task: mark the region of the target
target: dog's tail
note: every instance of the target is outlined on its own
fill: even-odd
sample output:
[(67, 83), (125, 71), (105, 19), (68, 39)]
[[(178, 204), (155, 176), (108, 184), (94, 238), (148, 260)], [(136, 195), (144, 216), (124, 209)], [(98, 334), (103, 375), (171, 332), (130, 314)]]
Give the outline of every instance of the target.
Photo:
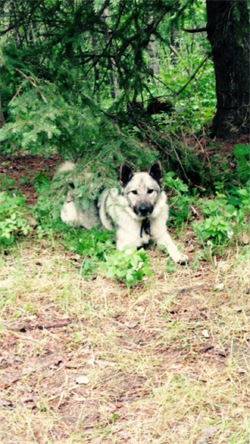
[[(62, 221), (68, 225), (73, 226), (80, 226), (80, 213), (76, 206), (70, 190), (68, 190), (67, 194), (66, 201), (62, 206), (60, 215)], [(59, 165), (57, 169), (55, 174), (54, 179), (60, 178), (61, 174), (73, 172), (77, 166), (73, 162), (65, 161)], [(75, 186), (73, 180), (67, 178), (67, 183), (70, 188), (74, 190)]]
[[(62, 173), (69, 173), (75, 170), (76, 166), (76, 164), (72, 162), (68, 161), (66, 161), (59, 165), (59, 166), (56, 171), (55, 176), (54, 174), (54, 179), (59, 177), (58, 176)], [(72, 179), (68, 183), (69, 187), (73, 189), (75, 188), (75, 185)]]
[(59, 166), (56, 172), (56, 174), (67, 172), (69, 172), (75, 170), (76, 165), (75, 164), (75, 163), (68, 161), (66, 161), (59, 165)]

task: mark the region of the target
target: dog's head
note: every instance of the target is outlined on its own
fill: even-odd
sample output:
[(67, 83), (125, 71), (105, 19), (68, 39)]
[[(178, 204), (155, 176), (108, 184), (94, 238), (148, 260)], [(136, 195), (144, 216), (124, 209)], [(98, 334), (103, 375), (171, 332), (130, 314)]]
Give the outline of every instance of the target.
[(137, 215), (143, 218), (149, 217), (152, 213), (161, 192), (161, 184), (163, 177), (161, 164), (158, 160), (152, 166), (148, 172), (134, 173), (129, 165), (125, 163), (122, 164), (120, 170), (120, 180), (123, 190), (123, 194), (126, 198), (130, 206)]

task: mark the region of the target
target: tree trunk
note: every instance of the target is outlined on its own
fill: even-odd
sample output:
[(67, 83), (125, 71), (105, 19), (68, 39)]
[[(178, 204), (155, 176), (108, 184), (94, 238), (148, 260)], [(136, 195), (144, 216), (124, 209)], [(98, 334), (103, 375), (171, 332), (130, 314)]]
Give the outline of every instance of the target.
[(5, 119), (4, 115), (2, 111), (2, 107), (1, 102), (0, 100), (0, 130), (5, 124)]
[(250, 129), (249, 117), (250, 105), (250, 61), (249, 28), (249, 11), (247, 5), (247, 0), (207, 0), (207, 26), (208, 38), (211, 44), (215, 70), (217, 102), (217, 111), (213, 121), (213, 125), (212, 129), (213, 135), (222, 138), (236, 138), (243, 134), (249, 133)]

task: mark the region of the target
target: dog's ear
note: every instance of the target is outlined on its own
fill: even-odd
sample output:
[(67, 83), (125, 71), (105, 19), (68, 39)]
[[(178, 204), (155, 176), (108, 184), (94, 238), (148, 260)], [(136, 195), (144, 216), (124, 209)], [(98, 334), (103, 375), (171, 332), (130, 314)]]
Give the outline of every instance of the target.
[(162, 167), (160, 161), (156, 161), (152, 166), (149, 171), (150, 176), (160, 184), (163, 180), (163, 174)]
[(120, 168), (120, 182), (123, 188), (126, 187), (126, 186), (133, 176), (133, 172), (131, 168), (128, 164), (124, 163), (123, 163)]

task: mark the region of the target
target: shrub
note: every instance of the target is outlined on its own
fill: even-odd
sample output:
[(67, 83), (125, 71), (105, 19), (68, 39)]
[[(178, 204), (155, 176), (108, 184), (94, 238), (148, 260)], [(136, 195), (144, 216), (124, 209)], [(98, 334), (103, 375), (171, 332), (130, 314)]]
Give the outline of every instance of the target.
[(25, 204), (25, 199), (22, 195), (15, 192), (1, 192), (0, 195), (0, 245), (6, 246), (11, 245), (16, 241), (19, 236), (27, 236), (32, 229), (30, 225), (29, 220), (27, 216), (27, 208)]
[(238, 215), (237, 210), (234, 205), (230, 205), (225, 195), (217, 193), (217, 196), (212, 200), (200, 199), (198, 204), (206, 218), (204, 221), (200, 222), (194, 224), (194, 228), (196, 233), (200, 239), (204, 241), (211, 240), (215, 245), (226, 244), (233, 237), (234, 231), (234, 222), (236, 222)]
[(124, 280), (128, 287), (134, 286), (138, 281), (142, 281), (143, 277), (152, 275), (152, 272), (150, 268), (150, 259), (146, 252), (142, 249), (138, 250), (134, 248), (128, 248), (122, 251), (115, 251), (111, 254), (106, 257), (106, 262), (101, 265), (101, 269), (107, 272), (107, 277), (112, 278), (114, 277), (119, 280)]
[(188, 185), (183, 182), (180, 178), (176, 177), (175, 173), (169, 172), (166, 176), (164, 182), (168, 190), (170, 191), (171, 195), (169, 199), (170, 209), (170, 215), (174, 221), (174, 225), (178, 227), (182, 225), (187, 222), (191, 215), (190, 208), (194, 201), (195, 197), (190, 194), (189, 190)]
[(249, 180), (250, 174), (250, 145), (247, 145), (239, 144), (237, 145), (236, 145), (234, 150), (233, 153), (235, 157), (237, 165), (237, 174), (240, 181), (244, 184)]

